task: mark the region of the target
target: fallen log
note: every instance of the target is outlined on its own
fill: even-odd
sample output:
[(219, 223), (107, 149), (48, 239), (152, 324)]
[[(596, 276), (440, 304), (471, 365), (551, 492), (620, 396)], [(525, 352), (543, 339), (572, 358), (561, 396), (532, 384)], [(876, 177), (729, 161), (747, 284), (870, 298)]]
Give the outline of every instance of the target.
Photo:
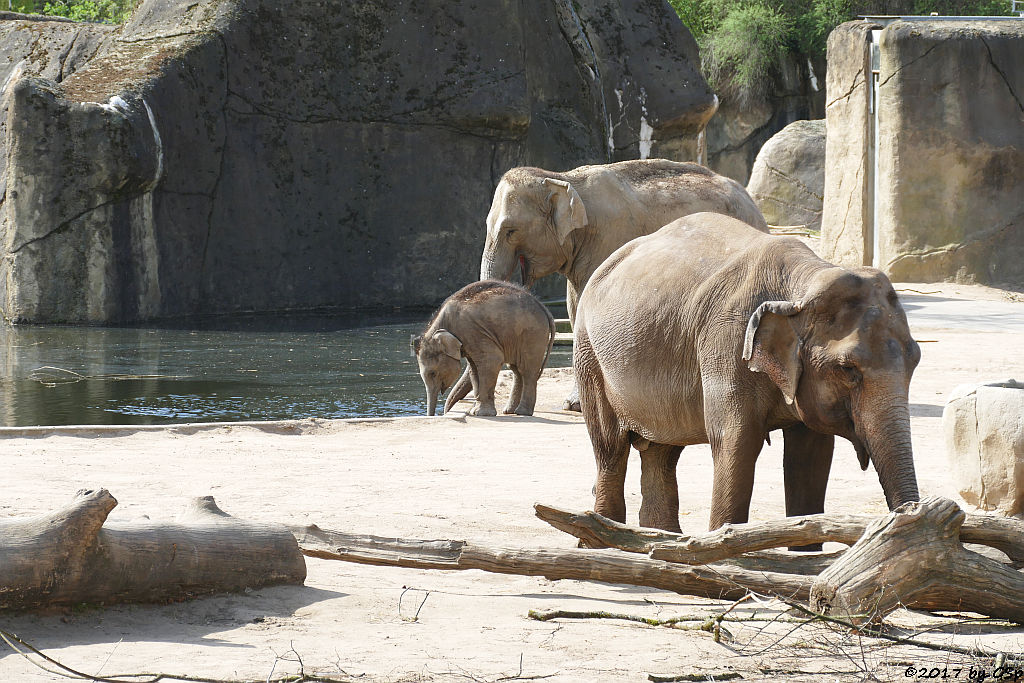
[[(613, 547), (628, 551), (649, 554), (656, 559), (689, 564), (716, 562), (742, 554), (779, 547), (827, 542), (837, 542), (852, 546), (862, 535), (874, 517), (828, 514), (790, 517), (773, 521), (724, 526), (704, 534), (688, 535), (625, 525), (591, 512), (575, 512), (536, 503), (536, 516), (553, 526), (580, 539), (591, 547)], [(1024, 564), (1024, 522), (1017, 519), (984, 515), (966, 515), (960, 534), (960, 541), (993, 547), (1003, 552), (1016, 564)]]
[(844, 556), (821, 574), (812, 586), (810, 606), (813, 611), (859, 623), (879, 619), (900, 606), (946, 611), (970, 611), (1024, 623), (1024, 575), (1006, 565), (964, 548), (960, 541), (965, 537), (962, 528), (966, 515), (952, 500), (930, 497), (916, 503), (909, 503), (870, 524), (863, 535)]
[(283, 526), (253, 523), (231, 517), (217, 507), (212, 497), (197, 498), (173, 523), (150, 522), (105, 523), (117, 501), (106, 489), (79, 491), (69, 505), (59, 511), (33, 518), (0, 521), (0, 610), (23, 610), (84, 603), (151, 602), (175, 601), (216, 592), (228, 592), (284, 583), (302, 584), (306, 576), (305, 562), (293, 536)]
[[(573, 512), (537, 503), (534, 507), (537, 517), (557, 528), (578, 538), (586, 548), (615, 548), (629, 552), (650, 554), (651, 558), (687, 564), (704, 564), (715, 562), (743, 568), (752, 571), (766, 571), (813, 576), (817, 575), (833, 562), (840, 553), (809, 553), (791, 554), (783, 552), (749, 552), (741, 548), (751, 541), (741, 541), (738, 549), (734, 550), (711, 544), (707, 548), (685, 553), (669, 552), (662, 556), (662, 548), (675, 548), (677, 544), (685, 544), (693, 538), (683, 534), (641, 527), (630, 527), (593, 512)], [(764, 541), (764, 537), (754, 536), (756, 541)], [(774, 546), (761, 544), (766, 549)]]
[(725, 565), (682, 566), (615, 549), (594, 550), (542, 548), (528, 549), (479, 546), (461, 541), (443, 540), (427, 541), (359, 535), (327, 530), (312, 526), (290, 528), (306, 556), (375, 565), (426, 569), (479, 570), (497, 573), (544, 577), (552, 580), (569, 579), (653, 587), (688, 595), (734, 600), (752, 592), (806, 601), (812, 577), (749, 570)]
[[(485, 547), (458, 541), (426, 541), (358, 535), (323, 530), (315, 526), (291, 528), (303, 552), (308, 556), (377, 565), (430, 569), (481, 569), (489, 572), (638, 585), (711, 598), (736, 600), (751, 592), (809, 603), (815, 612), (854, 621), (883, 617), (898, 606), (936, 611), (970, 611), (1024, 623), (1024, 575), (1008, 565), (963, 548), (960, 540), (993, 541), (1015, 550), (1020, 541), (1011, 537), (1015, 527), (1003, 520), (988, 528), (988, 516), (974, 516), (975, 528), (965, 526), (969, 518), (951, 501), (935, 498), (905, 506), (869, 524), (859, 541), (849, 540), (861, 518), (819, 516), (729, 527), (726, 531), (700, 535), (691, 547), (715, 556), (776, 543), (780, 545), (846, 539), (853, 546), (840, 556), (766, 553), (728, 560), (760, 563), (762, 570), (719, 563), (694, 565), (674, 563), (647, 556), (671, 541), (680, 544), (692, 540), (688, 537), (652, 529), (633, 529), (591, 513), (577, 514), (537, 505), (538, 516), (579, 537), (625, 548), (581, 549), (534, 549)], [(806, 562), (830, 563), (817, 578), (769, 569), (802, 565)]]

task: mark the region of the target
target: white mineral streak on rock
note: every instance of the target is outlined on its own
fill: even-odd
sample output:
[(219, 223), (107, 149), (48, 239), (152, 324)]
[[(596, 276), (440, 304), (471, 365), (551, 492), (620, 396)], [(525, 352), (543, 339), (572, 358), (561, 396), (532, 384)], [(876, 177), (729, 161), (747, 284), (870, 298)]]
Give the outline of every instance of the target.
[(814, 92), (819, 92), (819, 87), (818, 80), (814, 71), (812, 63), (809, 57), (807, 60), (808, 71), (811, 87)]
[(130, 109), (126, 102), (119, 96), (115, 95), (110, 98), (107, 103), (96, 103), (106, 111), (113, 114), (119, 114), (126, 117), (130, 114)]
[(142, 101), (147, 113), (149, 120), (152, 129), (157, 158), (157, 169), (152, 182), (147, 190), (153, 189), (158, 183), (162, 176), (164, 160), (164, 156), (161, 137), (156, 123), (154, 113), (144, 98)]
[(647, 160), (650, 156), (653, 140), (653, 129), (648, 123), (645, 117), (641, 116), (640, 124), (639, 155), (640, 159)]
[(641, 113), (640, 124), (639, 151), (639, 158), (644, 161), (650, 157), (653, 141), (653, 127), (648, 123), (647, 118), (648, 111), (646, 107), (646, 93), (645, 89), (641, 87), (640, 91), (641, 95), (640, 100)]
[(0, 97), (3, 97), (6, 93), (8, 86), (12, 83), (20, 79), (24, 72), (25, 64), (25, 60), (21, 60), (12, 68), (4, 82), (2, 87), (0, 87)]

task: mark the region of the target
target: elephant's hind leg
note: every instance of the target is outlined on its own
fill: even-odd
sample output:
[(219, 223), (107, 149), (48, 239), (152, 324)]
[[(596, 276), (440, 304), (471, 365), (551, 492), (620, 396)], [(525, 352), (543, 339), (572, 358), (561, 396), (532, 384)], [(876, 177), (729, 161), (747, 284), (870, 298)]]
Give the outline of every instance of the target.
[(641, 526), (675, 532), (680, 532), (679, 519), (679, 503), (676, 470), (682, 447), (657, 443), (651, 443), (640, 452), (642, 469), (641, 480), (642, 503), (639, 513), (639, 522)]
[(513, 384), (506, 405), (503, 410), (503, 414), (511, 414), (517, 412), (523, 395), (523, 378), (518, 366), (510, 365), (510, 369), (513, 376)]
[(613, 520), (626, 523), (626, 509), (624, 497), (624, 487), (629, 451), (629, 433), (620, 426), (618, 418), (605, 395), (602, 375), (585, 332), (577, 336), (574, 358), (575, 374), (580, 387), (581, 407), (594, 452), (597, 468), (597, 477), (594, 488), (595, 500), (594, 511)]
[[(801, 423), (784, 429), (784, 457), (783, 461), (786, 511), (787, 516), (818, 514), (824, 513), (824, 502), (833, 454), (835, 436), (816, 433)], [(819, 551), (823, 548), (821, 544), (813, 544), (805, 546), (790, 547), (790, 550)]]

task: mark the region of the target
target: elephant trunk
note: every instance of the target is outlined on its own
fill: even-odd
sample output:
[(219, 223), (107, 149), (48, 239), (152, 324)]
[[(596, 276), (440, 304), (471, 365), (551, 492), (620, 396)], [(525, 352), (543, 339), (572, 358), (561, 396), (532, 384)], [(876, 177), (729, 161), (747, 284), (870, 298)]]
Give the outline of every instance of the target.
[(427, 401), (427, 416), (435, 416), (438, 397), (439, 393), (437, 389), (428, 386), (426, 387)]
[(862, 423), (858, 430), (874, 464), (890, 511), (907, 502), (918, 501), (919, 496), (913, 459), (909, 410), (906, 400), (896, 401), (881, 409), (874, 411), (872, 418)]
[(510, 280), (516, 267), (519, 263), (515, 252), (508, 249), (502, 249), (494, 245), (488, 244), (485, 248), (481, 263), (480, 279), (485, 280), (489, 279)]
[(444, 410), (446, 415), (456, 403), (466, 397), (472, 388), (471, 367), (468, 363), (465, 370), (459, 379), (453, 387), (445, 403)]

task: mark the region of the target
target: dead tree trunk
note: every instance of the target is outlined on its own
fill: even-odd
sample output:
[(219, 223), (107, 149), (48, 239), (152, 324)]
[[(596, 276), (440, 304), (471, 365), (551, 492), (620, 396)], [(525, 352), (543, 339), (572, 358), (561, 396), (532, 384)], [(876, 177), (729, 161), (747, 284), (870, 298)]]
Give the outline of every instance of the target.
[(681, 566), (614, 549), (598, 550), (538, 548), (533, 549), (503, 548), (472, 545), (462, 541), (423, 541), (349, 534), (321, 529), (315, 526), (292, 528), (301, 549), (307, 556), (375, 565), (431, 569), (477, 569), (497, 573), (545, 577), (552, 580), (571, 579), (655, 587), (683, 594), (725, 599), (737, 599), (751, 591), (782, 596), (797, 600), (807, 600), (811, 577), (750, 570), (724, 565), (708, 565), (700, 567)]
[[(621, 524), (593, 512), (573, 512), (549, 506), (535, 504), (536, 516), (562, 531), (579, 538), (592, 547), (613, 547), (628, 551), (649, 554), (656, 559), (689, 564), (701, 564), (777, 547), (832, 542), (853, 545), (876, 518), (860, 516), (826, 514), (790, 517), (771, 521), (724, 526), (716, 530), (693, 536)], [(1017, 565), (1024, 561), (1024, 522), (1016, 519), (981, 515), (966, 515), (959, 532), (959, 541), (990, 546), (1002, 551)], [(779, 567), (780, 571), (794, 571)]]
[[(815, 585), (811, 608), (826, 614), (861, 619), (868, 615), (881, 617), (899, 606), (942, 611), (971, 611), (1024, 623), (1024, 575), (1009, 566), (964, 549), (959, 540), (969, 540), (1006, 549), (1019, 556), (1021, 545), (1021, 522), (980, 516), (965, 516), (952, 501), (935, 498), (909, 505), (869, 525), (861, 540), (854, 542), (853, 533), (864, 528), (866, 519), (823, 515), (728, 527), (692, 538), (652, 529), (634, 529), (591, 513), (573, 513), (537, 505), (538, 516), (580, 538), (625, 549), (515, 549), (478, 546), (459, 541), (423, 541), (362, 536), (322, 530), (314, 526), (292, 528), (305, 555), (369, 564), (430, 569), (480, 569), (490, 572), (639, 585), (712, 598), (736, 599), (751, 591), (804, 602), (810, 596), (808, 585)], [(749, 550), (785, 545), (840, 540), (855, 544), (842, 555), (762, 553), (751, 556)], [(645, 556), (670, 547), (669, 555), (701, 566), (682, 565)], [(821, 575), (816, 579), (800, 573), (816, 566)], [(704, 564), (710, 556), (720, 559), (717, 564)], [(725, 561), (752, 565), (729, 566)], [(742, 553), (743, 557), (722, 558)]]
[(881, 618), (900, 606), (953, 611), (971, 611), (1024, 623), (1024, 575), (1005, 565), (965, 549), (959, 541), (965, 515), (952, 500), (930, 497), (918, 503), (910, 503), (870, 524), (861, 539), (840, 559), (818, 577), (812, 588), (810, 606), (819, 613), (847, 618), (855, 623)]
[(80, 491), (68, 507), (44, 516), (0, 522), (0, 609), (19, 610), (83, 603), (148, 602), (174, 601), (209, 593), (234, 591), (282, 583), (303, 583), (306, 574), (305, 562), (293, 536), (283, 526), (259, 524), (236, 519), (218, 509), (212, 497), (199, 498), (171, 524), (150, 521), (104, 524), (109, 513), (118, 503), (106, 490), (94, 491)]

